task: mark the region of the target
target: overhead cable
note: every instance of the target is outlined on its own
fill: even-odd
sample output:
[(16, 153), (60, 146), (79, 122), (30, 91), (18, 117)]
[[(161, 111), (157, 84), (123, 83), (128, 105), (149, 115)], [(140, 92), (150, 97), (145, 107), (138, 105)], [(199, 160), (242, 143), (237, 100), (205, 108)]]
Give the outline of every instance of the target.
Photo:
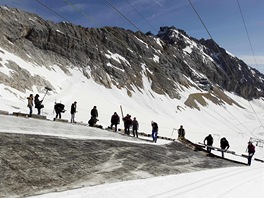
[[(192, 2), (190, 1), (192, 0), (188, 0), (191, 6), (195, 12), (197, 16), (203, 25), (206, 30), (208, 34), (212, 40), (216, 48), (223, 59), (226, 65), (234, 79), (235, 79), (235, 76), (229, 65), (222, 54), (218, 46), (214, 40), (212, 36), (206, 26), (199, 14), (195, 8)], [(250, 106), (262, 127), (264, 130), (264, 127), (260, 119), (259, 118), (249, 100), (248, 102)], [(238, 85), (242, 91), (242, 88), (238, 82)]]
[(142, 32), (136, 25), (123, 14), (122, 15), (121, 11), (118, 10), (110, 1), (106, 0), (105, 1), (115, 10), (126, 20), (134, 27), (139, 31)]
[(240, 0), (237, 0), (237, 2), (241, 16), (245, 29), (247, 36), (250, 46), (253, 56), (255, 64), (258, 70), (259, 70), (258, 66), (254, 52), (251, 41), (248, 31), (245, 21), (242, 11), (239, 1)]

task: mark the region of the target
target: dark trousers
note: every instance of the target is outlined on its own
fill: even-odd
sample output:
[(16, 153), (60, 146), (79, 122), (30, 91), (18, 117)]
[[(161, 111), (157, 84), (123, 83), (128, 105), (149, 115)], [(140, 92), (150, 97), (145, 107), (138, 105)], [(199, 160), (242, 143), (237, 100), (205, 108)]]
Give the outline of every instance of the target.
[(112, 127), (115, 126), (115, 131), (117, 131), (117, 123), (111, 123), (111, 129), (112, 131)]
[(61, 119), (61, 112), (60, 111), (56, 111), (56, 118), (60, 117), (58, 118)]
[(248, 158), (248, 164), (250, 167), (252, 159), (253, 155), (252, 153), (249, 153)]
[(129, 131), (130, 127), (129, 125), (125, 125), (125, 134), (130, 135), (130, 129)]
[(211, 149), (212, 145), (207, 145), (207, 151), (210, 152), (211, 152), (212, 148)]
[(157, 140), (157, 131), (156, 130), (152, 130), (152, 136), (153, 142), (155, 142), (156, 144)]
[(138, 138), (138, 135), (137, 128), (133, 127), (132, 131), (133, 135), (133, 136)]
[(32, 111), (32, 106), (29, 106), (29, 117), (33, 116), (32, 115), (33, 109)]

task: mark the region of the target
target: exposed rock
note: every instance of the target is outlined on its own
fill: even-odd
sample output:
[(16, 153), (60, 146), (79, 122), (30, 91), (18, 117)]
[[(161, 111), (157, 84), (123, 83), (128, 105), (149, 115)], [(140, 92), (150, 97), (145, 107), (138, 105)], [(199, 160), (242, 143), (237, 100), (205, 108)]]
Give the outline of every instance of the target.
[[(67, 68), (74, 67), (80, 68), (83, 72), (84, 76), (88, 78), (92, 77), (94, 81), (108, 88), (114, 86), (127, 89), (127, 93), (131, 95), (134, 90), (132, 87), (137, 87), (139, 90), (143, 88), (143, 75), (146, 75), (152, 82), (152, 90), (159, 94), (166, 94), (172, 98), (179, 98), (179, 86), (176, 85), (187, 87), (193, 86), (199, 90), (199, 84), (196, 84), (197, 80), (206, 77), (210, 87), (219, 86), (225, 90), (235, 93), (247, 99), (259, 98), (264, 96), (264, 75), (252, 68), (248, 66), (242, 61), (237, 58), (232, 56), (211, 40), (198, 40), (189, 36), (182, 30), (178, 30), (174, 27), (161, 27), (160, 32), (155, 36), (149, 33), (134, 32), (115, 27), (93, 28), (86, 28), (67, 23), (60, 23), (56, 24), (52, 22), (43, 20), (39, 16), (18, 10), (1, 6), (0, 9), (0, 21), (1, 25), (0, 34), (0, 39), (1, 47), (29, 62), (35, 63), (39, 66), (44, 66), (50, 69), (54, 65), (58, 65), (66, 74), (70, 75)], [(21, 69), (18, 73), (9, 78), (1, 74), (3, 77), (0, 83), (3, 83), (21, 91), (31, 88), (33, 83), (23, 83), (25, 78), (33, 77), (36, 84), (33, 85), (44, 87), (46, 83), (42, 76), (32, 76), (27, 72)], [(17, 83), (11, 83), (10, 78), (15, 78)], [(7, 64), (8, 69), (15, 66), (11, 64)], [(150, 71), (146, 72), (142, 65)], [(208, 88), (200, 87), (205, 90)]]

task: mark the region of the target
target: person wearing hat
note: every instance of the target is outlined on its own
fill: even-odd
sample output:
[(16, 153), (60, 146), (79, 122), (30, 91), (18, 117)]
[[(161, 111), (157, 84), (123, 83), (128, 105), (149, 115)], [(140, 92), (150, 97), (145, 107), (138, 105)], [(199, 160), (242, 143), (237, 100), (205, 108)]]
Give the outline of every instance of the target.
[(247, 150), (248, 152), (248, 166), (252, 165), (251, 164), (251, 161), (253, 156), (255, 152), (255, 146), (251, 143), (253, 142), (248, 142)]
[(132, 130), (133, 136), (138, 138), (138, 129), (139, 125), (137, 119), (136, 121), (136, 117), (135, 116), (132, 122)]

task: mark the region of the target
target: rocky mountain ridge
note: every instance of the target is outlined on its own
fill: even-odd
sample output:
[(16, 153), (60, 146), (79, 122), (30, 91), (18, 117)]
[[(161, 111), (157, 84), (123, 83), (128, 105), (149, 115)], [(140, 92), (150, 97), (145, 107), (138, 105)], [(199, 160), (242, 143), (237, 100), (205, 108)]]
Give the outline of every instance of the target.
[[(178, 30), (174, 27), (162, 27), (157, 35), (146, 34), (115, 27), (93, 28), (86, 28), (63, 22), (56, 24), (50, 21), (46, 21), (34, 14), (1, 6), (0, 11), (1, 34), (0, 39), (1, 47), (29, 62), (33, 62), (37, 66), (44, 66), (52, 70), (52, 65), (58, 65), (64, 72), (69, 74), (68, 68), (77, 67), (82, 71), (83, 75), (108, 88), (114, 86), (127, 89), (127, 94), (131, 95), (135, 88), (142, 91), (144, 75), (151, 81), (151, 89), (159, 94), (165, 94), (173, 98), (180, 98), (179, 91), (184, 87), (194, 87), (198, 90), (214, 91), (214, 88), (226, 90), (248, 99), (264, 97), (264, 75), (247, 65), (242, 61), (226, 52), (226, 50), (220, 47), (213, 40), (198, 40), (189, 36), (182, 30)], [(29, 72), (10, 60), (5, 66), (14, 71), (11, 77), (0, 72), (0, 83), (4, 84), (20, 91), (31, 90), (33, 85), (40, 86), (47, 85), (53, 87), (49, 82), (39, 76), (31, 76)], [(30, 82), (26, 81), (30, 76), (33, 80)]]

